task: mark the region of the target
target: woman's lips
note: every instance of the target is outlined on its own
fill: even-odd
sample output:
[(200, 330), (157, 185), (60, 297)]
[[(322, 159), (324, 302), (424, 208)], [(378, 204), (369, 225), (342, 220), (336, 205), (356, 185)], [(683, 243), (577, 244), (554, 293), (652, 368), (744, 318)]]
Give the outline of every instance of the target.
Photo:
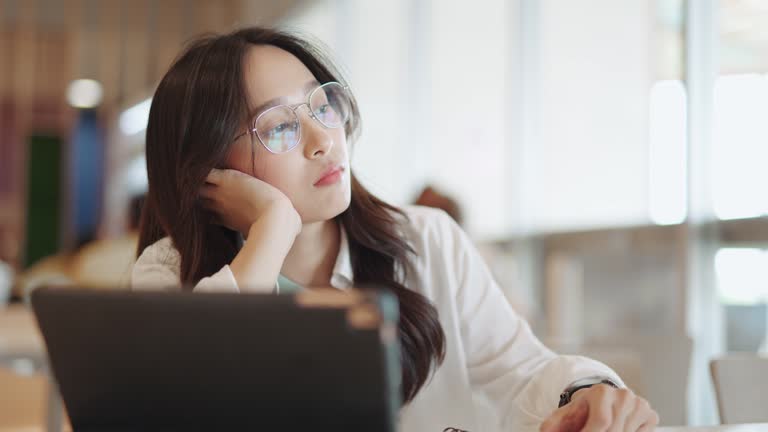
[(330, 185), (338, 182), (343, 174), (344, 168), (341, 166), (337, 166), (328, 170), (327, 172), (323, 174), (321, 178), (317, 180), (313, 185), (317, 187)]

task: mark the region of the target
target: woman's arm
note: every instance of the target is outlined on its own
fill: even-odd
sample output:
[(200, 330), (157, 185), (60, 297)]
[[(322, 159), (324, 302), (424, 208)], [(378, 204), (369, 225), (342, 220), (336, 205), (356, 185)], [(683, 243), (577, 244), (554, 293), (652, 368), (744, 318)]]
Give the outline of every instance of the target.
[(274, 286), (284, 261), (302, 227), (301, 219), (289, 198), (275, 187), (250, 175), (239, 171), (228, 169), (223, 170), (213, 169), (209, 175), (201, 191), (202, 204), (216, 215), (220, 224), (240, 233), (248, 239), (230, 265), (231, 272), (241, 291), (260, 292), (270, 292)]
[[(200, 280), (193, 289), (194, 292), (258, 292), (269, 293), (273, 292), (276, 281), (284, 260), (300, 227), (300, 221), (292, 218), (294, 210), (281, 205), (277, 205), (265, 211), (261, 215), (252, 225), (248, 233), (248, 239), (230, 264), (223, 267), (216, 273)], [(131, 279), (131, 288), (135, 290), (180, 290), (180, 257), (178, 252), (173, 246), (170, 238), (166, 238), (146, 248), (138, 259), (133, 268)]]
[[(290, 200), (280, 191), (271, 185), (239, 171), (213, 169), (200, 192), (201, 203), (214, 214), (218, 223), (242, 234), (247, 240), (230, 264), (225, 266), (216, 273), (200, 280), (192, 291), (199, 292), (272, 292), (285, 259), (302, 227), (302, 221)], [(146, 248), (138, 259), (132, 274), (132, 289), (153, 289), (180, 286), (179, 272), (180, 260), (179, 254), (168, 238)]]
[(291, 204), (277, 204), (264, 211), (249, 229), (247, 240), (230, 265), (231, 271), (241, 291), (246, 292), (271, 292), (279, 275), (283, 262), (291, 248), (295, 239), (301, 228), (301, 222)]
[(557, 409), (560, 393), (578, 379), (594, 376), (604, 376), (621, 385), (621, 380), (610, 368), (594, 360), (575, 356), (560, 356), (545, 347), (532, 332), (527, 322), (518, 315), (512, 308), (468, 236), (449, 218), (443, 214), (439, 223), (443, 225), (440, 229), (442, 248), (446, 254), (447, 264), (457, 279), (454, 295), (459, 320), (461, 337), (472, 387), (485, 396), (499, 416), (505, 430), (522, 430), (535, 429)]

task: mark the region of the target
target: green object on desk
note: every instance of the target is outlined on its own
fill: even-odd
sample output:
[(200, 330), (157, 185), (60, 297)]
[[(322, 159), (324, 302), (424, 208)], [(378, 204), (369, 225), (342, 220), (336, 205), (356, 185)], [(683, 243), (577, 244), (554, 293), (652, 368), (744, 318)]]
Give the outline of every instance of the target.
[(282, 295), (285, 294), (293, 294), (304, 290), (305, 288), (287, 278), (281, 274), (278, 277), (278, 283), (279, 289), (278, 293)]

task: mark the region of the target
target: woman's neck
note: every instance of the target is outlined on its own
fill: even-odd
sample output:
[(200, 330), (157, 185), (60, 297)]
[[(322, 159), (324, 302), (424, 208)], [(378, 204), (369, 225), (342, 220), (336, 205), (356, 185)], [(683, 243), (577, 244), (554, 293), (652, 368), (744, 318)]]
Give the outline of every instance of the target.
[(295, 240), (282, 266), (281, 273), (288, 278), (302, 286), (311, 287), (325, 287), (330, 286), (330, 281), (340, 246), (340, 228), (337, 222), (333, 219), (326, 221), (312, 223), (303, 225), (302, 230)]

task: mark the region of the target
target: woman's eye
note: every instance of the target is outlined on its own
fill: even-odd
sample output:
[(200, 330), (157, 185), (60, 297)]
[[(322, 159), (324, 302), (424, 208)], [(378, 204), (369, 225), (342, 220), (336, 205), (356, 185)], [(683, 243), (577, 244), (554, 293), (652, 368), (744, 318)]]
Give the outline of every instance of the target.
[(279, 133), (283, 132), (289, 128), (289, 124), (287, 123), (282, 123), (274, 127), (270, 130), (270, 133)]

